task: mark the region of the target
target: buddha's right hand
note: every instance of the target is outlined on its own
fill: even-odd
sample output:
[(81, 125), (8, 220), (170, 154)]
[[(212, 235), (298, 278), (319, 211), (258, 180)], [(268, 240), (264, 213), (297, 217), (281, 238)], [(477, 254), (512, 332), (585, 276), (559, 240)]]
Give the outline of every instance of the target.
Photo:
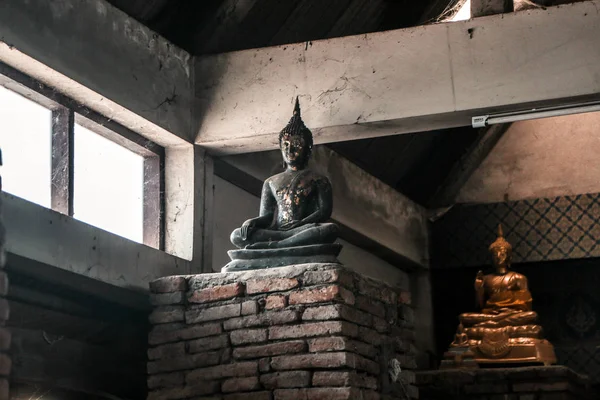
[(246, 221), (245, 221), (242, 226), (240, 230), (241, 237), (244, 241), (248, 239), (248, 238), (256, 228), (256, 224), (254, 220), (250, 219)]

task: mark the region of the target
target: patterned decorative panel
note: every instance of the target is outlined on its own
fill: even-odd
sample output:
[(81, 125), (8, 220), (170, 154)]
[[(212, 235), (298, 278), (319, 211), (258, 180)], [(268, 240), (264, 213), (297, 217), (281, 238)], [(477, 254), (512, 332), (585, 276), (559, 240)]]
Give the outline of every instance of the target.
[(476, 205), (458, 205), (433, 224), (433, 248), (432, 261), (434, 267), (477, 266), (489, 264), (490, 259), (487, 250), (488, 245), (495, 239), (497, 225), (502, 222), (507, 239), (513, 246), (513, 263), (600, 257), (600, 194), (581, 195)]

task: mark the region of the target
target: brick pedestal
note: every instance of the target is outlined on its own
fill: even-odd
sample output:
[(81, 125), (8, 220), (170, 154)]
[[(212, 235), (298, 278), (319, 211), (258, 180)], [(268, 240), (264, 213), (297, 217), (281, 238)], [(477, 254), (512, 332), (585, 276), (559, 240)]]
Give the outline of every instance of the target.
[(414, 314), (410, 304), (410, 295), (379, 282), (365, 278), (337, 264), (306, 264), (281, 268), (234, 273), (168, 277), (150, 283), (151, 300), (155, 308), (149, 318), (153, 326), (149, 335), (148, 366), (149, 400), (184, 399), (260, 400), (343, 399), (408, 399), (419, 398), (414, 382)]
[(553, 366), (541, 367), (506, 368), (459, 370), (447, 370), (418, 372), (416, 381), (423, 399), (434, 400), (538, 400), (591, 400), (600, 398), (593, 389), (588, 378), (577, 374), (564, 366)]

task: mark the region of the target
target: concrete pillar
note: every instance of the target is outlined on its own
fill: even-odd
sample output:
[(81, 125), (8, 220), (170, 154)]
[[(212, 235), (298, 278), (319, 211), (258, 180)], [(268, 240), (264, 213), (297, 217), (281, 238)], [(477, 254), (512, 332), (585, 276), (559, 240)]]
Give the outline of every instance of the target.
[(191, 273), (210, 272), (212, 261), (212, 203), (214, 195), (212, 158), (202, 149), (197, 146), (188, 145), (178, 148), (167, 148), (165, 154), (165, 216), (165, 250), (169, 253), (181, 258), (191, 261)]

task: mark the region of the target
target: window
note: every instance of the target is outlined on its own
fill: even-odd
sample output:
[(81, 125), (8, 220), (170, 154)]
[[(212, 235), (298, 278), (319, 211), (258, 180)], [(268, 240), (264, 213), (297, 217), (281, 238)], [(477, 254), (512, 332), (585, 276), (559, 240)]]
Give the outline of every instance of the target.
[(164, 149), (122, 126), (95, 113), (6, 65), (0, 64), (0, 145), (3, 157), (3, 189), (10, 193), (134, 241), (162, 249), (163, 169)]
[(449, 20), (451, 21), (458, 21), (469, 20), (471, 17), (471, 0), (466, 0), (464, 4), (460, 7), (456, 14)]
[(50, 182), (51, 158), (51, 127), (52, 111), (20, 95), (0, 86), (0, 143), (2, 150), (4, 165), (2, 170), (3, 190), (48, 208), (51, 204), (51, 186)]
[(75, 218), (101, 228), (121, 235), (137, 242), (143, 242), (143, 157), (109, 140), (78, 124), (74, 126), (74, 167), (73, 214)]

